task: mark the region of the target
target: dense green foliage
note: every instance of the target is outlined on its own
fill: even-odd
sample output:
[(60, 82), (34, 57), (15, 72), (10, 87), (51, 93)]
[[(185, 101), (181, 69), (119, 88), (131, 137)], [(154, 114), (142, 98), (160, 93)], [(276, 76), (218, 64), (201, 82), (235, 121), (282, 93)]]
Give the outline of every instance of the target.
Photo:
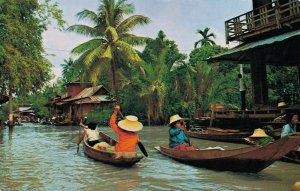
[(300, 84), (298, 84), (299, 80), (297, 78), (298, 74), (298, 70), (297, 67), (285, 67), (273, 66), (269, 66), (267, 67), (268, 77), (269, 95), (270, 103), (275, 104), (281, 101), (293, 101), (292, 98), (295, 93), (299, 93), (300, 91), (299, 86), (300, 88)]
[[(51, 68), (52, 64), (46, 59), (44, 49), (42, 43), (42, 33), (47, 30), (47, 26), (53, 17), (57, 22), (60, 28), (62, 28), (65, 22), (62, 18), (62, 11), (58, 9), (58, 4), (49, 0), (45, 0), (42, 4), (37, 0), (26, 0), (20, 1), (18, 0), (0, 1), (0, 72), (0, 92), (4, 94), (18, 96), (20, 100), (21, 100), (28, 95), (39, 91), (44, 87), (45, 83), (48, 83), (52, 76), (51, 73)], [(33, 100), (38, 102), (34, 104), (38, 108), (41, 101)], [(41, 111), (41, 115), (46, 115), (46, 110)], [(4, 107), (2, 111), (6, 112)], [(35, 95), (38, 99), (40, 96)], [(5, 114), (3, 118), (7, 116)]]
[(0, 4), (0, 68), (1, 72), (0, 79), (0, 84), (1, 92), (7, 94), (26, 95), (31, 92), (39, 90), (43, 87), (44, 83), (49, 81), (51, 77), (50, 72), (51, 64), (44, 56), (44, 50), (42, 44), (42, 34), (45, 30), (51, 16), (56, 17), (60, 25), (64, 23), (61, 17), (61, 13), (57, 8), (57, 4), (51, 4), (49, 0), (45, 1), (45, 4), (41, 4), (36, 0), (27, 0), (23, 1), (13, 0), (9, 1), (5, 1)]

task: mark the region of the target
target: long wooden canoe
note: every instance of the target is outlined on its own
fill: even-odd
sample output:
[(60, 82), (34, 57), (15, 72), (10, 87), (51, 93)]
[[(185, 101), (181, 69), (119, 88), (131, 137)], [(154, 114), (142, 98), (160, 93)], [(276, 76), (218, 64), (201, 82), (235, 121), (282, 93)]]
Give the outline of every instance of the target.
[[(85, 154), (91, 158), (109, 164), (116, 165), (114, 166), (130, 167), (134, 165), (136, 163), (140, 161), (143, 157), (144, 156), (138, 156), (131, 158), (126, 158), (120, 157), (122, 158), (116, 158), (116, 154), (113, 152), (109, 152), (95, 149), (92, 147), (88, 145), (86, 138), (84, 140), (83, 147)], [(113, 146), (117, 145), (117, 141), (116, 141), (107, 135), (102, 132), (99, 132), (100, 138), (101, 136), (103, 140)]]
[(245, 138), (251, 135), (254, 132), (231, 132), (233, 133), (227, 132), (220, 132), (214, 131), (202, 130), (200, 131), (189, 131), (187, 132), (190, 137), (198, 138), (201, 139), (217, 141), (228, 142), (239, 143), (243, 143), (243, 138)]
[(287, 137), (276, 141), (266, 146), (262, 147), (253, 146), (230, 150), (225, 150), (213, 149), (205, 150), (185, 151), (172, 149), (166, 146), (161, 146), (155, 148), (163, 154), (178, 161), (188, 164), (215, 170), (225, 171), (244, 172), (249, 172), (256, 173), (266, 168), (285, 155), (296, 148), (300, 143), (300, 137)]

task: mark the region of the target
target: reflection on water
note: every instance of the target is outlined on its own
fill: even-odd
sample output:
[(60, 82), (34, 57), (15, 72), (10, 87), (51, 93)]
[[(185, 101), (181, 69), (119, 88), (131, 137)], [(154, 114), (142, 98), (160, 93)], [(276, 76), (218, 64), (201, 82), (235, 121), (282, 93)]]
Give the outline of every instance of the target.
[[(76, 153), (77, 149), (76, 141), (78, 136), (78, 127), (64, 127), (44, 126), (33, 124), (25, 124), (24, 126), (16, 127), (10, 130), (8, 128), (0, 130), (0, 190), (85, 190), (89, 191), (100, 190), (116, 191), (131, 190), (218, 190), (226, 191), (243, 190), (249, 191), (252, 190), (289, 190), (290, 186), (300, 178), (300, 165), (291, 164), (289, 163), (277, 162), (258, 174), (226, 172), (219, 172), (187, 165), (175, 161), (160, 154), (153, 149), (154, 146), (168, 144), (167, 127), (145, 127), (141, 133), (141, 139), (149, 154), (149, 157), (144, 159), (131, 168), (120, 168), (98, 162), (86, 157), (81, 146), (78, 154)], [(192, 139), (193, 144), (202, 148), (210, 146), (221, 146), (225, 148), (236, 148), (244, 145), (216, 142), (194, 139)], [(108, 128), (102, 128), (103, 131), (111, 135), (115, 134)]]

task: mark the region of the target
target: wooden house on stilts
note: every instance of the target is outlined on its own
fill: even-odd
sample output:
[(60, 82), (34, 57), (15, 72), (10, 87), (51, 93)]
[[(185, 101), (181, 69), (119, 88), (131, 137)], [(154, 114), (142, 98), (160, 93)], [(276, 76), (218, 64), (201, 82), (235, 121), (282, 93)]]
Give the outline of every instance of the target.
[[(278, 66), (284, 66), (293, 67), (299, 73), (294, 78), (299, 87), (300, 81), (300, 0), (252, 0), (253, 10), (230, 19), (225, 22), (225, 34), (227, 43), (236, 41), (241, 44), (226, 52), (212, 57), (207, 60), (210, 62), (224, 62), (225, 61), (240, 64), (250, 64), (251, 72), (253, 95), (253, 102), (257, 108), (250, 111), (246, 111), (242, 113), (232, 113), (229, 115), (219, 114), (219, 118), (262, 118), (266, 117), (271, 119), (283, 113), (289, 112), (300, 112), (300, 93), (299, 89), (282, 101), (288, 102), (288, 106), (283, 109), (275, 108), (272, 112), (271, 110), (262, 112), (261, 108), (265, 108), (266, 104), (270, 106), (268, 91), (267, 71), (266, 68), (267, 65)], [(218, 118), (218, 113), (213, 117)]]
[(87, 116), (90, 113), (96, 111), (97, 108), (100, 112), (104, 107), (113, 102), (115, 102), (115, 99), (109, 96), (109, 91), (102, 85), (94, 86), (90, 83), (81, 83), (78, 81), (67, 84), (67, 91), (63, 96), (58, 96), (53, 100), (45, 105), (49, 108), (52, 121), (57, 125), (66, 125), (76, 123), (78, 123), (81, 117)]

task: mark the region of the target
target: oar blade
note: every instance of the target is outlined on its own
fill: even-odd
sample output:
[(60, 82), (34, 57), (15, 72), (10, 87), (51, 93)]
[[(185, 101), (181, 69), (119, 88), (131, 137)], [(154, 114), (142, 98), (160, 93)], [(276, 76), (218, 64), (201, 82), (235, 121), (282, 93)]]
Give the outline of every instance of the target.
[(138, 144), (139, 148), (144, 155), (144, 156), (148, 157), (148, 154), (144, 146), (141, 142), (138, 142)]

